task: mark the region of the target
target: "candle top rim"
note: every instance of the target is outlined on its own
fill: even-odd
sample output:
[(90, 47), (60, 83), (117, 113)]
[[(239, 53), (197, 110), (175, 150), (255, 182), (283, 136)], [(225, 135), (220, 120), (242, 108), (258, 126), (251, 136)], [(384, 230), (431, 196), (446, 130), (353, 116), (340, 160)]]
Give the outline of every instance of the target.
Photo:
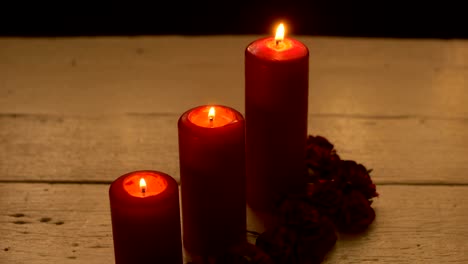
[[(161, 175), (157, 173), (150, 171), (138, 171), (129, 174), (124, 178), (122, 184), (125, 191), (131, 196), (139, 198), (143, 198), (147, 197), (156, 196), (167, 190), (168, 184), (167, 180)], [(142, 189), (141, 182), (142, 178), (146, 184)]]
[(280, 47), (276, 48), (276, 42), (275, 37), (270, 36), (259, 39), (249, 44), (246, 49), (246, 52), (250, 53), (255, 56), (263, 59), (279, 61), (289, 61), (293, 60), (300, 59), (309, 55), (309, 51), (306, 45), (299, 41), (293, 38), (289, 37), (285, 37)]
[[(186, 112), (187, 113), (182, 116), (186, 116), (186, 118), (191, 124), (201, 128), (213, 129), (214, 128), (225, 127), (236, 123), (242, 120), (242, 118), (239, 113), (232, 108), (220, 105), (204, 105), (202, 106), (196, 107)], [(214, 117), (210, 118), (211, 114), (213, 108), (215, 111)]]
[[(158, 206), (165, 206), (166, 202), (170, 200), (174, 195), (178, 195), (178, 184), (176, 180), (171, 176), (163, 172), (154, 170), (136, 170), (122, 175), (112, 182), (112, 183), (109, 187), (109, 197), (111, 201), (113, 201), (114, 206), (134, 208), (142, 208), (151, 205), (158, 204)], [(129, 194), (125, 189), (123, 184), (127, 176), (136, 174), (137, 173), (153, 173), (161, 176), (167, 182), (167, 186), (165, 190), (157, 195), (147, 196), (143, 198), (134, 196)], [(137, 185), (139, 183), (139, 178), (135, 179)], [(149, 184), (148, 180), (146, 184)]]

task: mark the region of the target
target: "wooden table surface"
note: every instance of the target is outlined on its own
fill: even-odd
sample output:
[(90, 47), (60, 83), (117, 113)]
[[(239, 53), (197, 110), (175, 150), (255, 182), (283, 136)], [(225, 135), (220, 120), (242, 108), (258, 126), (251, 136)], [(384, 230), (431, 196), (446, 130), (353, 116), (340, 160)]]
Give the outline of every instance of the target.
[[(126, 172), (143, 169), (162, 170), (179, 180), (177, 144), (177, 119), (186, 110), (198, 105), (214, 103), (231, 106), (243, 112), (244, 106), (243, 52), (247, 44), (260, 36), (231, 36), (197, 37), (164, 36), (160, 37), (44, 38), (0, 38), (0, 263), (114, 263), (108, 195), (109, 183)], [(378, 217), (366, 233), (353, 237), (341, 236), (335, 248), (328, 256), (325, 263), (468, 263), (468, 40), (412, 40), (299, 37), (310, 49), (309, 133), (323, 135), (332, 141), (343, 158), (356, 160), (374, 170), (372, 175), (381, 196), (373, 203)]]

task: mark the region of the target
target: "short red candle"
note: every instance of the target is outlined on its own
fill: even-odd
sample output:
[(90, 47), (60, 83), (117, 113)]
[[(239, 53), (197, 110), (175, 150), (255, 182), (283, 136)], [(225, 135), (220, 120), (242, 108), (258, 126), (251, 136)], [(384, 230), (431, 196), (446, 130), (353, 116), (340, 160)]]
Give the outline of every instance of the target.
[(182, 264), (182, 250), (178, 184), (173, 178), (166, 174), (155, 171), (137, 171), (123, 175), (113, 182), (109, 190), (115, 258), (115, 264), (156, 263)]
[(245, 166), (245, 142), (244, 119), (240, 113), (233, 109), (218, 105), (213, 107), (215, 114), (210, 116), (210, 106), (200, 106), (185, 112), (180, 118), (178, 123), (182, 210), (183, 236), (184, 247), (190, 254), (203, 256), (220, 254), (231, 246), (244, 242), (246, 238)]
[(292, 38), (276, 39), (272, 36), (254, 41), (245, 50), (245, 108), (246, 130), (246, 164), (247, 186), (247, 203), (254, 209), (271, 209), (278, 200), (287, 193), (296, 192), (303, 186), (306, 171), (305, 160), (305, 151), (307, 135), (308, 95), (308, 65), (309, 53), (307, 47), (300, 42)]

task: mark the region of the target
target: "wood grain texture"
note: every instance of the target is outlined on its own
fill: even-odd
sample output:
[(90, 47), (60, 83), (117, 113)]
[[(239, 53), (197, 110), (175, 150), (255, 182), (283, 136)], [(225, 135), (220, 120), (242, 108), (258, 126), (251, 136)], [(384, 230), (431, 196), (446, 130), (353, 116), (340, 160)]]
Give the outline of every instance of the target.
[[(110, 182), (118, 176), (131, 171), (145, 169), (153, 169), (165, 172), (179, 180), (177, 125), (179, 115), (171, 114), (132, 114), (97, 116), (31, 115), (10, 114), (0, 114), (0, 181), (71, 181)], [(311, 134), (325, 136), (333, 142), (342, 158), (355, 160), (375, 170), (372, 174), (375, 181), (382, 184), (400, 183), (447, 184), (468, 183), (466, 175), (468, 168), (468, 119), (434, 119), (405, 117), (391, 118), (351, 116), (346, 117), (329, 115), (310, 115), (309, 120), (309, 130)]]
[[(108, 195), (108, 185), (46, 184), (10, 184), (0, 184), (0, 263), (18, 264), (23, 263), (35, 264), (46, 263), (113, 263), (113, 250)], [(467, 263), (468, 259), (468, 229), (466, 225), (468, 218), (467, 186), (378, 186), (381, 197), (376, 200), (374, 206), (378, 217), (366, 233), (352, 237), (348, 236), (341, 236), (336, 247), (327, 258), (326, 263)]]
[[(160, 36), (156, 37), (45, 38), (0, 38), (0, 113), (22, 113), (89, 114), (139, 112), (178, 113), (197, 105), (215, 103), (228, 105), (240, 110), (244, 110), (244, 76), (243, 55), (245, 47), (260, 36), (223, 36), (201, 37)], [(468, 117), (468, 88), (467, 84), (468, 68), (468, 40), (413, 40), (299, 37), (310, 48), (310, 84), (309, 111), (313, 114), (341, 114), (387, 116), (399, 116)]]
[[(244, 106), (243, 52), (247, 44), (260, 36), (234, 36), (192, 37), (163, 36), (159, 37), (51, 38), (0, 38), (0, 263), (113, 263), (112, 239), (107, 191), (109, 183), (117, 177), (132, 170), (153, 169), (164, 171), (179, 180), (177, 130), (177, 120), (183, 112), (197, 105), (214, 103), (229, 105), (243, 112)], [(468, 107), (468, 40), (412, 40), (298, 37), (310, 48), (309, 134), (326, 136), (333, 142), (342, 158), (355, 160), (374, 170), (372, 175), (381, 196), (375, 203), (377, 220), (366, 233), (356, 237), (342, 236), (324, 263), (468, 263), (468, 197)], [(258, 221), (250, 213), (249, 228), (259, 230)]]

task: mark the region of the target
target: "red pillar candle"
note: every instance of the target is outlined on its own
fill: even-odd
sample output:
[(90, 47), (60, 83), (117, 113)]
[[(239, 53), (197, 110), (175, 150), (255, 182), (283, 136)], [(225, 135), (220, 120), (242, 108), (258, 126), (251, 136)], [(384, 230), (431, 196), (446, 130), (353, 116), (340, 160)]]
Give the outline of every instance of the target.
[(277, 36), (260, 39), (250, 44), (245, 50), (245, 108), (246, 130), (246, 164), (247, 186), (247, 203), (254, 209), (271, 209), (276, 201), (286, 194), (298, 191), (303, 185), (306, 171), (305, 160), (305, 151), (307, 135), (308, 95), (308, 63), (309, 55), (307, 47), (297, 40), (290, 38), (284, 38), (284, 28), (281, 24), (277, 32)]
[(123, 175), (113, 182), (109, 190), (115, 258), (115, 264), (156, 263), (182, 264), (182, 249), (179, 202), (178, 187), (177, 182), (167, 174), (155, 171), (137, 171)]
[(244, 119), (238, 111), (224, 106), (200, 106), (185, 112), (180, 118), (178, 124), (181, 186), (183, 238), (184, 247), (190, 254), (202, 256), (219, 254), (230, 247), (246, 240), (245, 164), (245, 152)]

